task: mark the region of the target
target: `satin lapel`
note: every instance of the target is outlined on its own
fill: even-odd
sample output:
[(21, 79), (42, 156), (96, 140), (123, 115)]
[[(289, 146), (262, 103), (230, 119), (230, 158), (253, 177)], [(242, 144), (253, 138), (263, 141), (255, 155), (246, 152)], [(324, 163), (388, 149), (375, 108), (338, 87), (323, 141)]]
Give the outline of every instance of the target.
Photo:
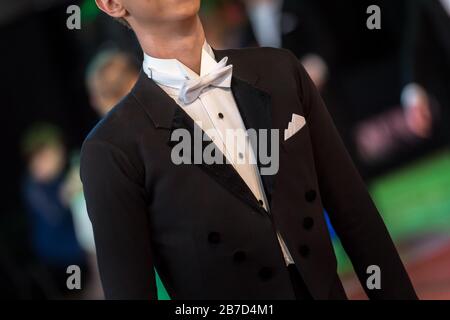
[[(194, 150), (195, 143), (192, 139), (199, 133), (203, 136), (205, 133), (192, 119), (189, 115), (180, 108), (176, 108), (171, 131), (171, 136), (174, 131), (178, 129), (184, 129), (188, 131), (191, 138), (191, 147), (190, 154), (188, 156), (193, 164), (198, 166), (208, 174), (226, 189), (232, 193), (237, 197), (248, 204), (257, 211), (263, 212), (257, 200), (245, 182), (231, 164), (225, 162), (225, 156), (220, 152), (219, 148), (215, 148), (215, 152), (218, 153), (223, 162), (220, 163), (206, 164), (203, 160), (196, 164), (194, 153), (199, 151)], [(202, 138), (201, 149), (202, 156), (205, 148), (213, 142), (209, 141), (203, 141)], [(178, 143), (177, 141), (169, 141), (169, 143), (172, 147)]]
[[(232, 84), (232, 91), (242, 118), (247, 130), (253, 129), (256, 134), (256, 139), (251, 139), (253, 149), (258, 162), (258, 166), (260, 173), (262, 168), (270, 166), (270, 163), (261, 163), (267, 161), (262, 161), (261, 154), (262, 150), (266, 150), (262, 156), (266, 157), (271, 155), (266, 152), (270, 152), (271, 148), (271, 141), (270, 136), (272, 125), (270, 96), (265, 92), (259, 89), (247, 82), (236, 77), (233, 77)], [(271, 202), (271, 198), (273, 191), (274, 181), (275, 175), (261, 175), (265, 190), (269, 203)], [(261, 130), (266, 130), (265, 134), (262, 134)], [(260, 149), (262, 145), (264, 148)]]

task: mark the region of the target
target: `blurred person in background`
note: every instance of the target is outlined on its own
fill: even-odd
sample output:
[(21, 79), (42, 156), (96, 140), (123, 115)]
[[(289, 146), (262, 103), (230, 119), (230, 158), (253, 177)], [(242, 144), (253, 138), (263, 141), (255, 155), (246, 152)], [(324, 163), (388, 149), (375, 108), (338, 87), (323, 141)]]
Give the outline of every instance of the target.
[(79, 266), (85, 276), (86, 266), (85, 254), (78, 242), (75, 233), (72, 216), (64, 186), (68, 167), (65, 148), (60, 130), (55, 126), (43, 123), (35, 125), (29, 129), (23, 139), (22, 148), (27, 164), (28, 172), (23, 185), (24, 202), (28, 212), (28, 218), (31, 235), (31, 246), (35, 256), (48, 270), (62, 297), (69, 293), (66, 283), (68, 275), (66, 271), (68, 266), (73, 265)]
[(408, 125), (414, 133), (421, 137), (427, 138), (432, 134), (434, 114), (438, 112), (441, 118), (439, 122), (443, 127), (444, 138), (449, 144), (450, 140), (450, 0), (412, 0), (407, 2), (407, 11), (408, 15), (404, 30), (403, 73), (405, 85), (402, 92), (402, 103), (404, 107)]
[[(116, 104), (129, 92), (134, 85), (139, 75), (139, 70), (133, 57), (128, 53), (113, 49), (108, 49), (100, 52), (93, 58), (86, 71), (86, 85), (91, 105), (100, 118), (104, 117), (111, 109)], [(82, 247), (88, 255), (89, 268), (92, 272), (91, 280), (83, 291), (85, 299), (99, 299), (103, 297), (98, 270), (96, 257), (94, 237), (91, 223), (88, 216), (84, 197), (82, 185), (79, 175), (79, 156), (77, 152), (73, 157), (71, 162), (71, 166), (66, 183), (66, 189), (74, 219), (76, 235)]]
[(290, 50), (298, 57), (316, 86), (320, 90), (325, 84), (327, 79), (328, 69), (326, 59), (330, 58), (331, 48), (330, 34), (326, 30), (325, 25), (321, 19), (320, 12), (314, 4), (306, 0), (243, 0), (248, 16), (248, 23), (243, 33), (242, 42), (243, 46), (256, 45), (266, 47), (285, 48)]
[(86, 84), (91, 105), (100, 117), (105, 116), (118, 101), (124, 97), (129, 92), (136, 82), (139, 74), (139, 69), (136, 62), (130, 54), (124, 52), (112, 49), (108, 49), (100, 52), (93, 59), (87, 69), (86, 78)]

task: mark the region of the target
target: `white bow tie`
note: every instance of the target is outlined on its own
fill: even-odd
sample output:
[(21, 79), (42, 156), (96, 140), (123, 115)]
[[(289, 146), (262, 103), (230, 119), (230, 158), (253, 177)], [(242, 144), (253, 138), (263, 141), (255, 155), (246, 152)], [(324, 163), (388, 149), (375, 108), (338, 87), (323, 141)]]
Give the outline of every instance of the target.
[(207, 74), (195, 79), (186, 80), (181, 87), (179, 93), (179, 99), (185, 104), (189, 104), (195, 101), (199, 96), (204, 89), (210, 86), (226, 88), (230, 88), (231, 84), (232, 71), (233, 65), (226, 65), (228, 59), (229, 58), (225, 57)]

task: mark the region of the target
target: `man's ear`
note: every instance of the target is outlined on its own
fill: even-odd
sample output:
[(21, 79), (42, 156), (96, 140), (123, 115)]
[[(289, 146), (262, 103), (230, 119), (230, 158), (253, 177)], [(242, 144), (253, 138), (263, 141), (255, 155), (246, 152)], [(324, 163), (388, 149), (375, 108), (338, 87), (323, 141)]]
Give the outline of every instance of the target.
[(122, 0), (95, 0), (96, 4), (97, 4), (98, 8), (110, 16), (116, 18), (122, 18), (126, 16), (127, 12), (125, 8), (122, 4)]

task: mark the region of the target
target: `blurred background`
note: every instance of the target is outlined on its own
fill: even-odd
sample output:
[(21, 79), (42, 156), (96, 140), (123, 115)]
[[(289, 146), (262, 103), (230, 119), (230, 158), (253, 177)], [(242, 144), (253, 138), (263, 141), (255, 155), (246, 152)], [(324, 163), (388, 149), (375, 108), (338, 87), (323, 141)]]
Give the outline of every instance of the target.
[[(201, 15), (210, 45), (218, 49), (257, 46), (283, 47), (293, 51), (301, 61), (320, 91), (353, 158), (367, 184), (405, 263), (420, 299), (450, 299), (450, 0), (203, 0)], [(0, 297), (23, 299), (103, 299), (96, 266), (95, 248), (78, 175), (78, 154), (85, 136), (101, 117), (130, 90), (136, 80), (142, 58), (142, 53), (132, 32), (98, 11), (93, 0), (18, 0), (0, 2), (1, 105), (4, 113), (1, 136), (5, 137), (1, 167), (3, 183), (0, 205)], [(366, 299), (351, 266), (330, 224), (340, 271), (348, 296), (352, 299)], [(67, 290), (68, 265), (79, 265), (82, 272), (82, 290)], [(366, 26), (369, 5), (378, 5), (381, 10), (381, 29), (370, 30)], [(81, 7), (81, 29), (69, 30), (66, 25), (69, 5)], [(170, 299), (162, 283), (158, 281), (159, 299)]]

